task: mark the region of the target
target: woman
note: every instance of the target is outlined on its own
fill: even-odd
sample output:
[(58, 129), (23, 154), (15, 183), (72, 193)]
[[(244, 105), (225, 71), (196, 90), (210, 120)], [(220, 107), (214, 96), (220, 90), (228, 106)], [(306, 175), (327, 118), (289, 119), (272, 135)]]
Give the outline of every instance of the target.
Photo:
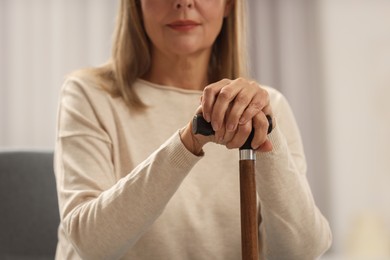
[[(59, 108), (55, 166), (61, 218), (56, 259), (241, 259), (238, 170), (236, 149), (243, 144), (253, 126), (256, 132), (251, 146), (257, 150), (256, 179), (259, 201), (259, 238), (261, 242), (260, 254), (263, 259), (315, 259), (330, 246), (331, 236), (328, 224), (315, 205), (305, 176), (306, 164), (299, 132), (292, 113), (284, 97), (275, 90), (246, 79), (243, 55), (243, 3), (237, 0), (121, 0), (111, 61), (103, 67), (80, 71), (70, 76), (63, 86)], [(191, 119), (195, 113), (201, 113), (213, 126), (216, 135), (208, 137), (192, 134)], [(271, 115), (274, 123), (272, 133), (267, 136), (267, 114)]]

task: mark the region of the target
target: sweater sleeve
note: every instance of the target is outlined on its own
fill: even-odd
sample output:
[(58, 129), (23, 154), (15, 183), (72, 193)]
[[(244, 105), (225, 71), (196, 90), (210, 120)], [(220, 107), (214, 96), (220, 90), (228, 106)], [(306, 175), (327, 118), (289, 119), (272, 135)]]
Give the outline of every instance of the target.
[(191, 154), (183, 145), (177, 132), (148, 157), (124, 177), (116, 182), (112, 157), (112, 144), (90, 103), (90, 98), (73, 82), (67, 82), (62, 92), (60, 103), (58, 121), (58, 134), (55, 153), (55, 169), (62, 227), (66, 236), (80, 256), (84, 259), (118, 259), (133, 246), (161, 214), (168, 202), (199, 158)]
[(257, 170), (256, 179), (261, 208), (260, 240), (262, 247), (262, 255), (264, 259), (316, 259), (329, 248), (332, 240), (329, 225), (327, 221), (316, 206), (306, 177), (306, 163), (300, 134), (293, 114), (286, 100), (280, 93), (276, 93), (272, 106), (277, 120), (275, 130), (268, 136), (273, 145), (273, 151), (266, 153), (257, 153)]

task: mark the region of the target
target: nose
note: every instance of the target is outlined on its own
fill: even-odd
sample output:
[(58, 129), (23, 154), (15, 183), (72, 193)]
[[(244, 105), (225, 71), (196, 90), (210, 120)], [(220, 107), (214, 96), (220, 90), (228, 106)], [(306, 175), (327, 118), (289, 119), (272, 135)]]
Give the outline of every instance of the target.
[(179, 10), (185, 8), (193, 8), (194, 5), (193, 0), (176, 0), (174, 5), (175, 9)]

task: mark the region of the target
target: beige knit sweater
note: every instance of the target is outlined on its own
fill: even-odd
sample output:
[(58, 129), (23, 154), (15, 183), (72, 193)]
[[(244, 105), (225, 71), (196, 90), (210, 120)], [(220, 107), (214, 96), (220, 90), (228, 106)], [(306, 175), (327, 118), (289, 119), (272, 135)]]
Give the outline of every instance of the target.
[[(64, 84), (61, 94), (58, 118), (58, 129), (55, 154), (55, 167), (61, 219), (56, 259), (117, 259), (174, 260), (178, 259), (235, 260), (241, 257), (240, 234), (238, 152), (213, 143), (204, 146), (204, 156), (198, 157), (189, 152), (181, 142), (178, 130), (186, 125), (192, 117), (198, 105), (201, 92), (162, 86), (139, 80), (133, 86), (140, 97), (149, 107), (144, 113), (131, 112), (121, 98), (114, 98), (88, 80), (78, 77), (70, 77)], [(327, 222), (315, 205), (306, 177), (306, 164), (299, 132), (289, 105), (281, 94), (272, 88), (267, 88), (271, 98), (271, 104), (278, 124), (269, 137), (273, 145), (273, 152), (257, 153), (256, 178), (262, 221), (259, 227), (259, 236), (262, 242), (261, 259), (315, 259), (329, 247), (331, 242), (331, 233)]]

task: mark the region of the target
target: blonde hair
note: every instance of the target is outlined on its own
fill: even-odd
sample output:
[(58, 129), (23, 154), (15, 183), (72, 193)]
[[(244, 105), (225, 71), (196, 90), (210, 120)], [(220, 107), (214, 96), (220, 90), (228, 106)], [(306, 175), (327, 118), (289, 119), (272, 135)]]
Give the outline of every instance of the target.
[[(132, 87), (133, 83), (140, 77), (150, 70), (151, 60), (150, 42), (146, 34), (142, 21), (142, 12), (139, 0), (120, 0), (119, 10), (116, 22), (116, 27), (114, 35), (111, 60), (105, 65), (93, 71), (104, 81), (106, 89), (115, 96), (121, 96), (129, 107), (135, 109), (143, 109), (145, 106), (136, 94)], [(247, 76), (246, 41), (245, 11), (244, 0), (226, 0), (233, 1), (231, 13), (224, 20), (221, 31), (216, 40), (213, 47), (209, 67), (209, 83), (225, 78), (233, 79), (238, 77)]]

